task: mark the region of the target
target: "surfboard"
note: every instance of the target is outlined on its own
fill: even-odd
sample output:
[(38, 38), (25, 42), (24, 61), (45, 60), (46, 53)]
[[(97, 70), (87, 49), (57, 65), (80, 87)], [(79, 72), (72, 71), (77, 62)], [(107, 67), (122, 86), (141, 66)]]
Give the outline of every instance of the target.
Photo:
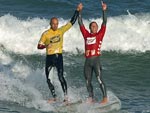
[(53, 103), (49, 104), (49, 105), (53, 107), (55, 112), (70, 112), (70, 113), (74, 112), (89, 113), (104, 113), (119, 111), (121, 108), (121, 102), (117, 96), (113, 93), (110, 91), (106, 92), (108, 93), (108, 102), (105, 104), (100, 104), (100, 101), (96, 101), (96, 102), (91, 104), (87, 103), (86, 102), (86, 101), (81, 99), (77, 100), (72, 100), (67, 104), (66, 104), (62, 101), (59, 100)]
[(117, 111), (121, 109), (121, 102), (118, 97), (113, 94), (113, 93), (109, 91), (108, 94), (108, 102), (105, 104), (100, 104), (99, 102), (91, 103), (93, 104), (82, 103), (82, 104), (78, 106), (78, 111), (80, 111), (82, 113), (100, 113), (113, 112)]
[(66, 111), (72, 112), (77, 111), (77, 108), (79, 104), (82, 104), (82, 100), (80, 99), (81, 100), (71, 101), (67, 103), (67, 104), (63, 102), (61, 102), (59, 101), (51, 104), (55, 109), (57, 112), (68, 112)]
[(94, 107), (91, 109), (94, 110), (102, 112), (117, 111), (121, 108), (121, 104), (119, 99), (118, 101), (117, 97), (114, 101), (109, 100), (108, 103), (104, 104), (95, 103)]

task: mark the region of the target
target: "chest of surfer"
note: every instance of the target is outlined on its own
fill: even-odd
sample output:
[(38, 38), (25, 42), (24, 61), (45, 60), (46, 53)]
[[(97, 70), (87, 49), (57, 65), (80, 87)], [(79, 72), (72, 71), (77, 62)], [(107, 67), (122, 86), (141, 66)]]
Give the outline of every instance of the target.
[(62, 53), (62, 49), (63, 45), (62, 47), (63, 43), (63, 35), (60, 30), (58, 30), (54, 31), (50, 29), (48, 33), (48, 36), (46, 38), (47, 45), (48, 43), (49, 45), (47, 48), (47, 53), (50, 54)]
[(90, 33), (85, 39), (85, 55), (87, 58), (90, 57), (95, 56), (99, 56), (100, 54), (101, 45), (102, 43), (102, 39), (99, 33), (95, 33), (95, 34)]

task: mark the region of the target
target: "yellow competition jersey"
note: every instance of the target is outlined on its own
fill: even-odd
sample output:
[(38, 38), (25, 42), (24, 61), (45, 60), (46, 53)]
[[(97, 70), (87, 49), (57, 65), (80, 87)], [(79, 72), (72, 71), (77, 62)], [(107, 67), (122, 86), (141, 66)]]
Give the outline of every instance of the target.
[(72, 25), (70, 22), (65, 25), (59, 28), (55, 31), (54, 31), (51, 29), (48, 30), (43, 33), (39, 42), (39, 44), (43, 44), (46, 45), (46, 54), (49, 55), (58, 53), (62, 53), (63, 45), (63, 37), (64, 33), (72, 27)]

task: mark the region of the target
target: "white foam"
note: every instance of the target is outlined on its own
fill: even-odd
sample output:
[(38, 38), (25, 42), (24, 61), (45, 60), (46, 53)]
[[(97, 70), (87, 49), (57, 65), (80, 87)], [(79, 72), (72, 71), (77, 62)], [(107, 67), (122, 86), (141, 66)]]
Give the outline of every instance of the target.
[(9, 57), (6, 53), (5, 55), (1, 50), (0, 52), (0, 62), (4, 65), (6, 65), (12, 62), (12, 59), (10, 57), (10, 55)]
[[(49, 104), (48, 104), (46, 100), (49, 95), (51, 95), (46, 82), (46, 78), (45, 76), (44, 69), (41, 69), (31, 70), (31, 68), (24, 64), (20, 61), (21, 62), (14, 62), (9, 64), (6, 67), (2, 65), (0, 65), (0, 69), (2, 66), (3, 70), (1, 71), (0, 72), (0, 100), (3, 101), (14, 102), (20, 105), (20, 106), (24, 106), (30, 108), (34, 108), (43, 111), (54, 111), (57, 109), (53, 106)], [(63, 102), (63, 92), (59, 81), (57, 75), (56, 70), (52, 71), (51, 75), (53, 75), (51, 79), (54, 83), (57, 95)], [(68, 87), (68, 93), (69, 98), (71, 101), (75, 101), (79, 99), (81, 96), (79, 91), (75, 88)], [(37, 88), (37, 87), (41, 87), (41, 88)], [(43, 87), (45, 88), (43, 89), (41, 89)], [(47, 87), (46, 90), (45, 87), (46, 87)], [(83, 88), (82, 91), (83, 93)], [(45, 98), (43, 97), (46, 97), (46, 99)]]
[[(24, 106), (30, 108), (34, 108), (43, 111), (56, 111), (56, 108), (53, 106), (47, 103), (47, 102), (43, 97), (45, 95), (49, 95), (49, 91), (48, 87), (45, 93), (44, 89), (40, 90), (36, 87), (39, 85), (41, 86), (39, 87), (43, 87), (41, 83), (45, 83), (44, 86), (45, 87), (47, 86), (46, 81), (45, 75), (43, 72), (44, 69), (31, 70), (30, 67), (29, 67), (21, 62), (18, 62), (14, 63), (14, 61), (12, 65), (11, 62), (8, 67), (6, 67), (2, 65), (0, 65), (0, 67), (2, 66), (4, 71), (0, 72), (0, 100), (5, 101), (19, 103), (19, 105)], [(76, 101), (80, 99), (86, 98), (87, 92), (86, 87), (83, 86), (83, 87), (78, 88), (71, 86), (72, 87), (68, 87), (68, 95), (70, 100), (72, 101)], [(53, 75), (52, 78), (51, 78), (54, 83), (58, 96), (62, 98), (60, 99), (63, 99), (63, 94), (61, 86), (57, 76), (56, 70), (52, 71), (51, 71), (50, 75)], [(108, 96), (112, 98), (114, 94), (110, 92), (108, 92)], [(81, 106), (79, 111), (84, 110), (85, 110), (84, 107)], [(42, 92), (44, 92), (44, 95), (43, 94)], [(44, 77), (45, 79), (42, 78)]]
[(3, 71), (5, 72), (0, 72), (0, 100), (3, 101), (7, 101), (11, 103), (12, 102), (18, 103), (21, 106), (25, 106), (25, 107), (38, 109), (44, 111), (53, 111), (54, 107), (49, 104), (48, 104), (46, 100), (43, 99), (43, 96), (39, 90), (35, 88), (36, 87), (32, 85), (34, 84), (31, 84), (24, 82), (21, 80), (15, 77), (13, 77), (13, 73), (12, 73), (8, 71)]
[(36, 48), (38, 41), (39, 38), (42, 32), (46, 29), (47, 29), (48, 25), (48, 21), (44, 19), (41, 19), (37, 18), (25, 20), (21, 20), (15, 17), (8, 14), (9, 15), (5, 15), (1, 17), (0, 18), (0, 43), (4, 45), (7, 49), (17, 53), (28, 54), (36, 54), (34, 53), (38, 52)]
[(19, 61), (21, 62), (17, 62), (16, 65), (15, 63), (11, 70), (14, 75), (19, 78), (24, 78), (24, 79), (28, 77), (26, 76), (29, 76), (31, 72), (31, 70), (27, 65), (23, 65), (22, 61)]
[[(128, 51), (133, 50), (143, 52), (150, 50), (150, 34), (149, 30), (150, 28), (150, 24), (149, 17), (150, 19), (150, 14), (147, 14), (133, 15), (129, 13), (128, 15), (124, 15), (115, 17), (108, 17), (107, 30), (103, 43), (102, 50), (110, 51), (111, 50), (117, 51), (119, 50), (124, 51)], [(41, 51), (37, 50), (37, 44), (43, 31), (44, 31), (49, 28), (49, 20), (45, 19), (35, 18), (25, 20), (21, 20), (13, 16), (8, 14), (0, 17), (0, 43), (4, 45), (7, 49), (17, 53), (26, 54), (34, 54), (39, 53), (44, 54), (45, 50)], [(76, 23), (69, 31), (65, 33), (64, 38), (64, 50), (70, 52), (76, 52), (76, 48), (80, 49), (82, 52), (84, 49), (84, 44), (82, 36), (80, 32), (78, 24)], [(88, 29), (88, 24), (93, 20), (97, 22), (101, 25), (102, 19), (101, 21), (101, 18), (94, 19), (94, 18), (90, 20), (83, 20), (84, 24)], [(61, 18), (58, 26), (62, 26), (70, 20), (65, 20)]]
[(125, 15), (117, 17), (112, 17), (108, 19), (108, 24), (106, 36), (104, 39), (104, 42), (102, 48), (104, 50), (114, 50), (129, 51), (133, 50), (143, 52), (150, 50), (150, 44), (149, 46), (150, 38), (150, 33), (148, 29), (150, 29), (150, 22), (148, 18), (150, 15), (149, 14), (139, 15), (134, 15), (128, 14), (130, 15)]

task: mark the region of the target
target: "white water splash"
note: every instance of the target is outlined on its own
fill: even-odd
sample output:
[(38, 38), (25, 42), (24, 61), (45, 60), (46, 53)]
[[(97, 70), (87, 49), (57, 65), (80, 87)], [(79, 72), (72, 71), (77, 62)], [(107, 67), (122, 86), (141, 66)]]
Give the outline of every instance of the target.
[[(114, 17), (108, 17), (107, 30), (103, 41), (102, 50), (111, 51), (111, 50), (116, 51), (129, 51), (133, 50), (143, 52), (150, 50), (150, 31), (149, 33), (150, 26), (150, 22), (149, 20), (150, 16), (149, 12), (148, 14), (133, 15), (128, 12), (130, 14)], [(45, 50), (39, 51), (41, 50), (37, 50), (37, 44), (43, 31), (44, 31), (49, 28), (49, 20), (37, 18), (29, 19), (25, 20), (21, 20), (11, 15), (5, 15), (0, 17), (0, 44), (4, 45), (8, 50), (18, 53), (25, 54), (38, 54), (36, 53), (44, 54)], [(84, 43), (78, 24), (76, 23), (70, 30), (65, 33), (64, 38), (64, 50), (68, 52), (72, 52), (75, 53), (77, 52), (76, 48), (77, 48), (82, 51), (84, 51)], [(83, 20), (84, 24), (88, 29), (88, 25), (92, 20), (97, 21), (100, 27), (102, 21), (101, 18), (95, 19), (94, 18), (90, 20)], [(67, 23), (68, 21), (69, 20), (59, 19), (60, 21), (59, 26), (61, 26)]]

